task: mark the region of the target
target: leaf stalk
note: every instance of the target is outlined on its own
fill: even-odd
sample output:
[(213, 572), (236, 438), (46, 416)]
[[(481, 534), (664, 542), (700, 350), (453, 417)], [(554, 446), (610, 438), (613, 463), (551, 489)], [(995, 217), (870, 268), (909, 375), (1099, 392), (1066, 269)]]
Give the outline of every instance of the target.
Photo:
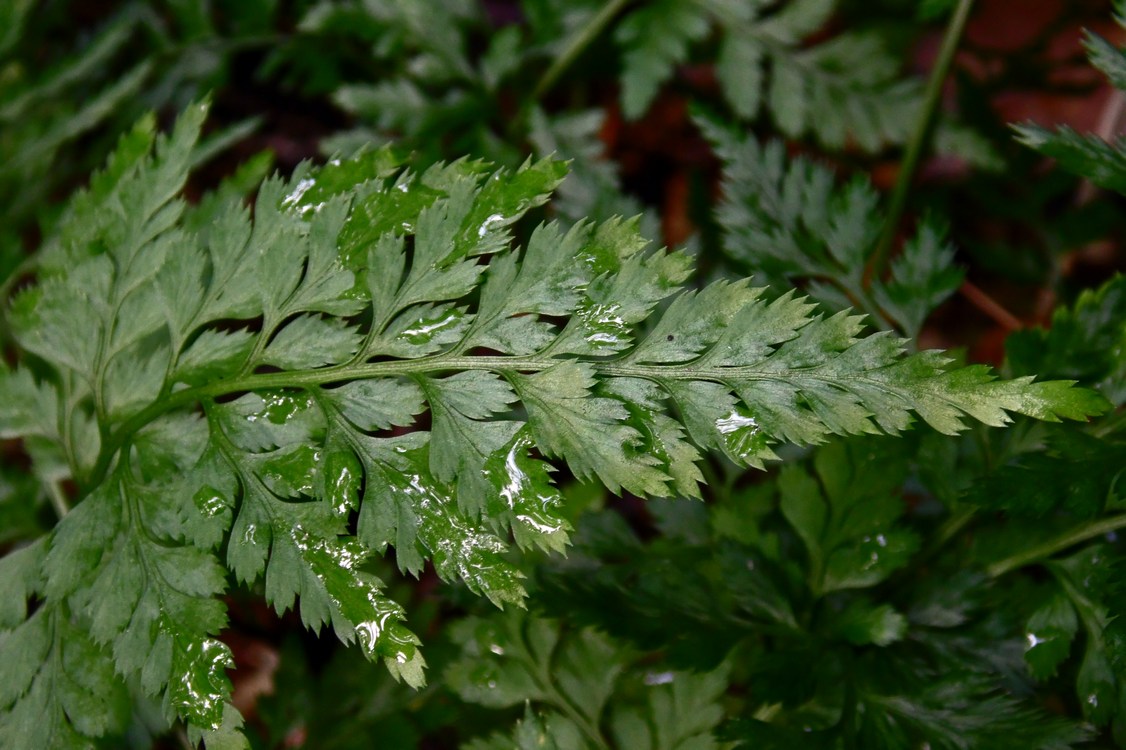
[(960, 0), (948, 25), (934, 66), (927, 81), (922, 108), (906, 150), (889, 202), (888, 212), (883, 232), (870, 261), (868, 279), (879, 278), (884, 272), (906, 204), (908, 194), (924, 150), (928, 145), (933, 129), (933, 124), (945, 81), (947, 77), (973, 5), (973, 0)]
[(989, 565), (986, 569), (986, 575), (991, 578), (997, 578), (1009, 572), (1041, 561), (1073, 546), (1126, 527), (1126, 512), (1083, 524), (1047, 541)]
[(55, 480), (46, 483), (47, 494), (53, 508), (57, 516), (60, 520), (67, 515), (70, 509), (69, 504), (64, 491), (59, 481)]
[(572, 37), (560, 55), (559, 54), (540, 78), (532, 92), (531, 101), (538, 101), (552, 89), (562, 75), (582, 53), (605, 29), (631, 0), (609, 0), (597, 14)]
[(531, 110), (556, 84), (563, 74), (578, 58), (605, 30), (616, 17), (628, 4), (631, 0), (609, 0), (595, 16), (572, 36), (560, 54), (556, 56), (546, 71), (541, 75), (531, 93), (508, 124), (506, 134), (509, 139), (515, 138), (524, 126)]

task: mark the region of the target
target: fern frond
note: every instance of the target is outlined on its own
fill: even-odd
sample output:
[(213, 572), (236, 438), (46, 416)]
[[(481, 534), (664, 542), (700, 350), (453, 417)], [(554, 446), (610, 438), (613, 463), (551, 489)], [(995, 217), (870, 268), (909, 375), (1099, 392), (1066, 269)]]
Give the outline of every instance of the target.
[(921, 102), (921, 88), (916, 81), (900, 79), (897, 61), (889, 55), (879, 35), (868, 33), (847, 33), (808, 47), (802, 46), (805, 39), (823, 28), (836, 9), (836, 0), (791, 0), (777, 3), (766, 0), (737, 4), (726, 0), (667, 1), (645, 6), (628, 16), (618, 28), (617, 40), (623, 51), (622, 102), (624, 115), (637, 119), (652, 102), (660, 85), (671, 78), (675, 67), (688, 61), (691, 45), (713, 34), (720, 38), (715, 71), (723, 96), (740, 119), (755, 119), (765, 107), (782, 133), (796, 139), (811, 134), (824, 146), (838, 149), (851, 140), (869, 152), (903, 140)]
[(913, 340), (917, 337), (927, 316), (957, 289), (964, 275), (953, 263), (954, 251), (944, 240), (944, 232), (930, 221), (924, 219), (916, 236), (908, 240), (893, 262), (889, 278), (864, 281), (866, 263), (873, 254), (882, 226), (878, 194), (866, 179), (858, 177), (838, 187), (833, 172), (804, 158), (788, 159), (782, 142), (758, 143), (753, 136), (738, 136), (703, 116), (696, 120), (723, 163), (723, 198), (715, 212), (723, 234), (723, 248), (730, 257), (759, 280), (779, 289), (802, 283), (811, 295), (832, 311), (858, 306), (872, 316), (869, 322), (882, 329), (890, 324)]
[[(829, 435), (902, 431), (917, 416), (945, 433), (961, 430), (966, 417), (999, 426), (1012, 411), (1046, 419), (1083, 418), (1104, 408), (1101, 398), (1063, 382), (999, 381), (984, 367), (955, 368), (937, 351), (905, 356), (903, 343), (887, 335), (862, 336), (860, 318), (844, 312), (826, 318), (791, 293), (771, 301), (744, 282), (722, 282), (685, 292), (691, 262), (684, 253), (649, 250), (633, 221), (538, 226), (521, 250), (512, 245), (512, 224), (548, 199), (566, 173), (563, 163), (544, 159), (507, 172), (464, 160), (414, 173), (401, 170), (386, 149), (265, 180), (251, 214), (237, 198), (205, 209), (214, 220), (189, 233), (182, 192), (207, 106), (192, 106), (169, 135), (150, 140), (144, 129), (127, 139), (103, 176), (73, 203), (71, 221), (89, 232), (65, 231), (52, 264), (12, 305), (13, 333), (28, 364), (0, 373), (0, 434), (52, 444), (55, 478), (71, 478), (83, 491), (81, 502), (51, 533), (42, 573), (45, 608), (113, 655), (113, 666), (216, 747), (239, 746), (225, 673), (230, 654), (214, 636), (223, 625), (224, 570), (247, 582), (263, 578), (266, 598), (279, 612), (297, 605), (303, 622), (315, 630), (326, 624), (411, 685), (421, 685), (423, 661), (402, 610), (361, 565), (391, 547), (401, 570), (417, 574), (428, 560), (444, 580), (457, 580), (501, 606), (521, 603), (520, 572), (504, 556), (510, 534), (520, 546), (560, 550), (568, 533), (544, 457), (560, 459), (577, 476), (640, 495), (696, 494), (702, 449), (714, 449), (745, 465), (762, 466), (781, 442), (820, 443)], [(4, 716), (21, 715), (36, 698), (33, 676), (2, 695)]]

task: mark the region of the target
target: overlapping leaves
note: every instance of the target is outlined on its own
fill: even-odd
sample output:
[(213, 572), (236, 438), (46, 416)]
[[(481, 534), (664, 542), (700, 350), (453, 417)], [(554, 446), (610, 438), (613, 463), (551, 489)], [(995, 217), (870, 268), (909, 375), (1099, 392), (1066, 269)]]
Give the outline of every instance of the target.
[[(861, 320), (844, 312), (826, 318), (791, 293), (768, 303), (761, 289), (726, 281), (684, 292), (690, 262), (684, 254), (647, 250), (632, 221), (537, 227), (519, 252), (512, 247), (513, 223), (546, 201), (566, 172), (562, 163), (545, 159), (506, 173), (466, 159), (412, 174), (383, 149), (264, 182), (250, 211), (235, 195), (188, 207), (181, 197), (207, 107), (190, 107), (167, 138), (139, 128), (74, 202), (45, 248), (41, 274), (13, 302), (10, 321), (25, 359), (0, 375), (0, 436), (25, 439), (43, 482), (74, 481), (83, 497), (46, 540), (44, 610), (91, 642), (90, 654), (111, 653), (116, 673), (133, 680), (213, 747), (243, 747), (225, 673), (230, 652), (215, 636), (226, 620), (219, 596), (229, 570), (240, 583), (263, 580), (266, 599), (280, 612), (299, 602), (301, 619), (312, 629), (326, 624), (410, 684), (422, 684), (423, 661), (401, 607), (384, 595), (364, 561), (393, 547), (399, 568), (416, 575), (426, 566), (503, 606), (522, 602), (521, 576), (505, 555), (509, 535), (521, 546), (560, 550), (568, 538), (545, 458), (560, 458), (579, 479), (597, 479), (612, 490), (652, 496), (698, 494), (700, 449), (715, 449), (741, 464), (761, 466), (778, 442), (819, 443), (829, 435), (903, 431), (916, 415), (943, 432), (958, 432), (967, 416), (996, 426), (1015, 411), (1045, 419), (1082, 418), (1103, 408), (1101, 398), (1063, 382), (997, 381), (985, 367), (955, 369), (936, 351), (904, 356), (903, 343), (885, 335), (861, 337)], [(4, 714), (19, 715), (36, 696), (33, 679), (4, 695)], [(64, 706), (51, 720), (61, 728), (72, 714)], [(38, 613), (11, 633), (43, 622)]]
[(865, 269), (875, 250), (882, 226), (878, 195), (866, 178), (858, 177), (838, 188), (833, 171), (800, 157), (789, 159), (781, 142), (761, 144), (752, 136), (738, 136), (710, 119), (696, 119), (723, 162), (723, 198), (715, 216), (723, 231), (723, 250), (739, 266), (777, 289), (800, 284), (817, 300), (835, 311), (856, 305), (871, 315), (870, 322), (881, 328), (892, 327), (913, 339), (917, 337), (926, 318), (959, 287), (964, 273), (953, 264), (954, 250), (946, 243), (942, 229), (929, 220), (923, 222), (917, 235), (909, 240), (892, 263), (889, 278), (865, 281)]
[[(1059, 750), (1080, 745), (1089, 735), (1087, 728), (1044, 711), (1006, 686), (1020, 679), (1024, 620), (1037, 606), (1024, 604), (1028, 591), (997, 591), (986, 578), (961, 568), (931, 550), (919, 553), (920, 533), (932, 511), (926, 486), (913, 475), (912, 464), (925, 456), (905, 441), (862, 438), (836, 441), (816, 450), (809, 461), (787, 463), (780, 475), (723, 497), (715, 507), (661, 500), (648, 505), (658, 533), (643, 539), (615, 513), (592, 513), (578, 519), (575, 548), (566, 560), (553, 560), (538, 571), (539, 599), (550, 613), (576, 623), (596, 627), (681, 669), (709, 670), (729, 659), (739, 665), (727, 696), (738, 695), (741, 707), (718, 731), (740, 747), (842, 747), (854, 742), (863, 747), (896, 748), (925, 744), (948, 748), (1030, 747)], [(1029, 639), (1046, 653), (1030, 653), (1030, 662), (1064, 658), (1076, 630), (1075, 615), (1063, 633), (1041, 618)], [(511, 684), (500, 671), (480, 670), (480, 683)], [(511, 643), (495, 625), (478, 643)], [(1100, 705), (1114, 699), (1112, 681), (1099, 696)], [(478, 649), (483, 653), (476, 663), (509, 663)], [(1106, 611), (1099, 609), (1099, 638), (1107, 624)], [(1092, 584), (1089, 567), (1075, 574)], [(451, 680), (456, 686), (466, 675), (458, 671)]]
[[(705, 674), (666, 670), (628, 670), (630, 651), (594, 630), (568, 632), (553, 621), (513, 614), (485, 619), (467, 619), (455, 626), (454, 636), (463, 651), (447, 670), (446, 681), (463, 700), (492, 708), (501, 708), (529, 701), (525, 717), (510, 733), (496, 733), (468, 744), (474, 750), (502, 750), (549, 747), (565, 750), (614, 747), (660, 750), (688, 747), (704, 750), (719, 747), (711, 734), (723, 716), (718, 700), (727, 685), (727, 669), (723, 665)], [(532, 713), (530, 702), (546, 712), (542, 716)]]
[(616, 36), (623, 49), (622, 100), (625, 116), (635, 118), (643, 114), (656, 95), (659, 86), (671, 77), (675, 66), (687, 61), (690, 47), (710, 36), (713, 25), (723, 29), (714, 71), (725, 98), (738, 117), (750, 120), (766, 109), (785, 135), (796, 138), (811, 133), (825, 146), (840, 147), (850, 138), (871, 152), (888, 142), (901, 142), (921, 100), (918, 82), (897, 79), (897, 65), (877, 33), (849, 33), (803, 47), (803, 40), (825, 27), (837, 7), (835, 0), (793, 0), (781, 4), (764, 0), (737, 4), (720, 0), (658, 0), (635, 11), (622, 22)]
[[(1093, 134), (1082, 134), (1067, 126), (1063, 126), (1053, 131), (1032, 123), (1025, 123), (1016, 127), (1019, 137), (1025, 144), (1058, 161), (1068, 169), (1082, 175), (1096, 185), (1120, 192), (1126, 192), (1126, 142), (1120, 136), (1109, 142)], [(1116, 88), (1126, 90), (1126, 53), (1101, 36), (1089, 32), (1085, 41), (1090, 60)], [(1126, 14), (1119, 3), (1117, 19), (1120, 25), (1126, 25)]]
[[(1005, 465), (996, 469), (967, 492), (970, 501), (987, 507), (1002, 508), (1016, 516), (1035, 517), (1062, 510), (1081, 519), (1094, 518), (1105, 510), (1121, 508), (1121, 474), (1126, 463), (1126, 451), (1119, 428), (1111, 426), (1059, 425), (1048, 428), (1039, 444), (1028, 445)], [(1098, 289), (1082, 293), (1074, 305), (1056, 309), (1049, 329), (1030, 329), (1016, 332), (1006, 341), (1007, 367), (1015, 373), (1040, 372), (1052, 376), (1073, 378), (1100, 391), (1112, 404), (1122, 404), (1126, 389), (1126, 277), (1117, 276)]]

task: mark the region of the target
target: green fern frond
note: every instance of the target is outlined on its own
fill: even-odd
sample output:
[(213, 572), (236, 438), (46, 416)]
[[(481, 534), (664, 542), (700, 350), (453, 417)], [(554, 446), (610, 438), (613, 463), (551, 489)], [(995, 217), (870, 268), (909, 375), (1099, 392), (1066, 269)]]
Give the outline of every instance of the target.
[(889, 278), (865, 281), (865, 265), (874, 252), (882, 226), (878, 194), (866, 179), (858, 177), (839, 187), (831, 170), (801, 158), (788, 159), (783, 143), (775, 141), (762, 146), (753, 136), (739, 136), (702, 116), (695, 121), (713, 145), (723, 165), (723, 197), (715, 213), (723, 234), (723, 248), (730, 258), (761, 281), (779, 290), (801, 283), (812, 296), (832, 311), (858, 306), (871, 316), (869, 322), (882, 329), (891, 325), (912, 339), (917, 337), (927, 316), (957, 289), (964, 275), (953, 263), (954, 251), (944, 240), (944, 232), (927, 219), (922, 222), (917, 235), (907, 241), (891, 266)]
[(688, 61), (691, 46), (715, 32), (720, 38), (715, 70), (722, 94), (737, 116), (750, 121), (766, 109), (782, 133), (795, 139), (811, 134), (824, 146), (838, 149), (850, 141), (871, 152), (887, 144), (902, 142), (921, 102), (921, 88), (917, 82), (899, 78), (899, 65), (888, 53), (878, 34), (848, 33), (811, 46), (802, 46), (807, 38), (823, 28), (836, 9), (836, 0), (793, 0), (777, 3), (764, 0), (738, 4), (724, 0), (664, 0), (644, 6), (631, 14), (620, 24), (616, 38), (623, 50), (622, 107), (627, 118), (638, 118), (650, 106), (660, 85), (672, 78), (675, 67)]
[[(43, 640), (64, 627), (84, 634), (83, 668), (111, 689), (106, 660), (213, 747), (241, 747), (225, 671), (230, 653), (215, 637), (226, 621), (219, 597), (229, 570), (244, 583), (263, 579), (266, 599), (280, 612), (297, 605), (306, 626), (328, 626), (411, 685), (422, 684), (424, 663), (400, 608), (362, 562), (393, 547), (400, 569), (417, 574), (425, 564), (501, 606), (522, 603), (521, 575), (504, 554), (510, 534), (520, 546), (560, 550), (568, 532), (545, 458), (557, 458), (579, 478), (596, 478), (615, 492), (662, 496), (698, 494), (700, 450), (715, 450), (744, 465), (762, 466), (779, 443), (819, 444), (830, 435), (904, 431), (916, 416), (943, 432), (958, 432), (967, 417), (1000, 426), (1012, 411), (1045, 419), (1084, 418), (1103, 409), (1102, 398), (1061, 381), (997, 380), (985, 367), (956, 368), (939, 352), (905, 355), (903, 343), (887, 335), (861, 336), (861, 319), (844, 312), (826, 318), (791, 293), (770, 301), (745, 282), (720, 282), (685, 292), (691, 262), (683, 253), (650, 250), (632, 221), (538, 226), (522, 249), (514, 248), (512, 224), (548, 199), (567, 171), (563, 163), (544, 159), (507, 172), (464, 160), (412, 174), (383, 149), (264, 181), (251, 212), (236, 197), (190, 211), (181, 197), (207, 108), (194, 104), (166, 137), (142, 128), (126, 138), (106, 170), (72, 204), (43, 274), (14, 299), (10, 316), (22, 363), (0, 372), (0, 434), (50, 446), (39, 476), (74, 480), (82, 499), (46, 539), (40, 584), (27, 557), (0, 561), (0, 581), (18, 574), (45, 597), (39, 613), (6, 619), (0, 661), (14, 659), (26, 638)], [(26, 736), (12, 723), (39, 702), (37, 663), (0, 697), (6, 740)], [(112, 723), (75, 726), (64, 704), (40, 731), (75, 731), (93, 738)]]

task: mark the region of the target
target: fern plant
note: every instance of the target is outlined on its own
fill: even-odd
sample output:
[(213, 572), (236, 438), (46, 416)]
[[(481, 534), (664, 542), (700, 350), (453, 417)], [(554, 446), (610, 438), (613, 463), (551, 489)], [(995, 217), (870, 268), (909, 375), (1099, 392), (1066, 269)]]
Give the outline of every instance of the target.
[[(225, 37), (215, 29), (200, 3), (111, 2), (93, 11), (98, 20), (95, 28), (76, 29), (71, 11), (51, 2), (40, 8), (20, 0), (0, 9), (0, 155), (0, 276), (16, 278), (10, 271), (25, 260), (21, 241), (36, 223), (49, 233), (56, 216), (54, 202), (97, 166), (116, 139), (149, 109), (180, 108), (226, 76), (233, 51), (260, 41), (261, 27), (235, 28)], [(233, 123), (208, 135), (207, 144), (196, 151), (197, 167), (254, 131), (258, 123), (252, 118)], [(234, 12), (231, 22), (248, 20)], [(266, 158), (256, 161), (263, 173)], [(273, 20), (267, 12), (262, 26)]]
[(774, 141), (762, 146), (753, 136), (737, 136), (710, 119), (696, 119), (724, 166), (722, 181), (723, 197), (714, 214), (722, 234), (722, 247), (735, 265), (778, 290), (800, 284), (827, 309), (840, 310), (855, 306), (869, 313), (869, 322), (878, 328), (898, 330), (912, 340), (917, 338), (927, 317), (960, 286), (964, 273), (953, 263), (954, 251), (945, 241), (944, 230), (931, 219), (923, 219), (916, 235), (906, 243), (892, 263), (889, 278), (867, 278), (868, 260), (873, 256), (882, 228), (878, 195), (868, 180), (859, 176), (842, 187), (836, 186), (833, 171), (802, 158), (788, 159), (782, 142)]
[(797, 0), (785, 3), (660, 0), (638, 10), (625, 19), (615, 35), (624, 49), (621, 104), (627, 117), (639, 117), (650, 104), (659, 87), (688, 56), (690, 43), (703, 41), (717, 24), (723, 31), (714, 69), (725, 98), (738, 117), (750, 120), (767, 108), (781, 131), (792, 138), (812, 133), (826, 147), (841, 147), (851, 137), (867, 150), (876, 150), (886, 143), (900, 143), (906, 138), (905, 124), (910, 123), (921, 103), (921, 90), (915, 81), (899, 79), (896, 61), (890, 56), (877, 34), (848, 33), (803, 50), (802, 41), (823, 28), (836, 9), (836, 0)]
[[(932, 435), (917, 441), (870, 437), (837, 441), (816, 450), (809, 461), (788, 462), (775, 478), (726, 494), (712, 507), (675, 501), (652, 501), (658, 535), (644, 540), (615, 514), (588, 514), (577, 525), (575, 549), (566, 560), (553, 560), (539, 569), (537, 599), (548, 613), (605, 632), (642, 655), (631, 663), (655, 676), (691, 668), (697, 678), (727, 680), (728, 717), (717, 733), (743, 747), (904, 748), (926, 743), (939, 748), (984, 747), (1070, 748), (1092, 737), (1087, 726), (1040, 709), (1030, 700), (1021, 657), (1024, 621), (1040, 592), (976, 574), (956, 546), (936, 548), (932, 473), (926, 466), (950, 470), (937, 447), (951, 444)], [(474, 672), (481, 703), (488, 699), (487, 682), (496, 681), (499, 693), (521, 683), (501, 667)], [(505, 648), (521, 653), (511, 638), (479, 627)], [(525, 692), (550, 717), (550, 702), (532, 690)], [(462, 664), (456, 661), (450, 680), (460, 685)], [(525, 629), (526, 642), (534, 648), (533, 628)]]
[(73, 200), (39, 254), (35, 279), (20, 290), (4, 313), (21, 355), (0, 377), (0, 436), (22, 440), (61, 519), (49, 534), (3, 559), (0, 658), (8, 667), (0, 698), (0, 739), (20, 747), (82, 747), (121, 730), (127, 717), (126, 689), (157, 698), (168, 721), (180, 718), (210, 748), (244, 747), (226, 673), (231, 651), (215, 637), (226, 621), (220, 596), (229, 583), (263, 581), (263, 596), (279, 613), (297, 605), (307, 627), (331, 629), (410, 685), (422, 685), (424, 662), (402, 606), (387, 597), (364, 561), (392, 550), (399, 569), (417, 575), (425, 565), (501, 606), (521, 605), (521, 574), (505, 554), (510, 537), (518, 547), (561, 550), (569, 538), (547, 459), (561, 459), (575, 476), (641, 496), (698, 496), (700, 450), (714, 450), (743, 465), (762, 466), (780, 443), (816, 444), (831, 435), (903, 431), (916, 416), (941, 432), (958, 433), (967, 417), (998, 426), (1013, 412), (1048, 420), (1085, 418), (1105, 408), (1101, 397), (1062, 381), (998, 380), (984, 367), (955, 368), (940, 352), (905, 355), (903, 343), (885, 334), (863, 337), (858, 316), (817, 314), (814, 305), (789, 293), (770, 302), (744, 281), (684, 290), (691, 263), (681, 252), (650, 251), (632, 221), (537, 226), (521, 251), (512, 247), (514, 221), (546, 201), (565, 174), (563, 163), (545, 159), (505, 172), (466, 159), (412, 173), (384, 149), (263, 182), (250, 215), (233, 189), (189, 207), (181, 196), (208, 106), (193, 105), (168, 136), (157, 136), (148, 120), (126, 135), (102, 171)]

